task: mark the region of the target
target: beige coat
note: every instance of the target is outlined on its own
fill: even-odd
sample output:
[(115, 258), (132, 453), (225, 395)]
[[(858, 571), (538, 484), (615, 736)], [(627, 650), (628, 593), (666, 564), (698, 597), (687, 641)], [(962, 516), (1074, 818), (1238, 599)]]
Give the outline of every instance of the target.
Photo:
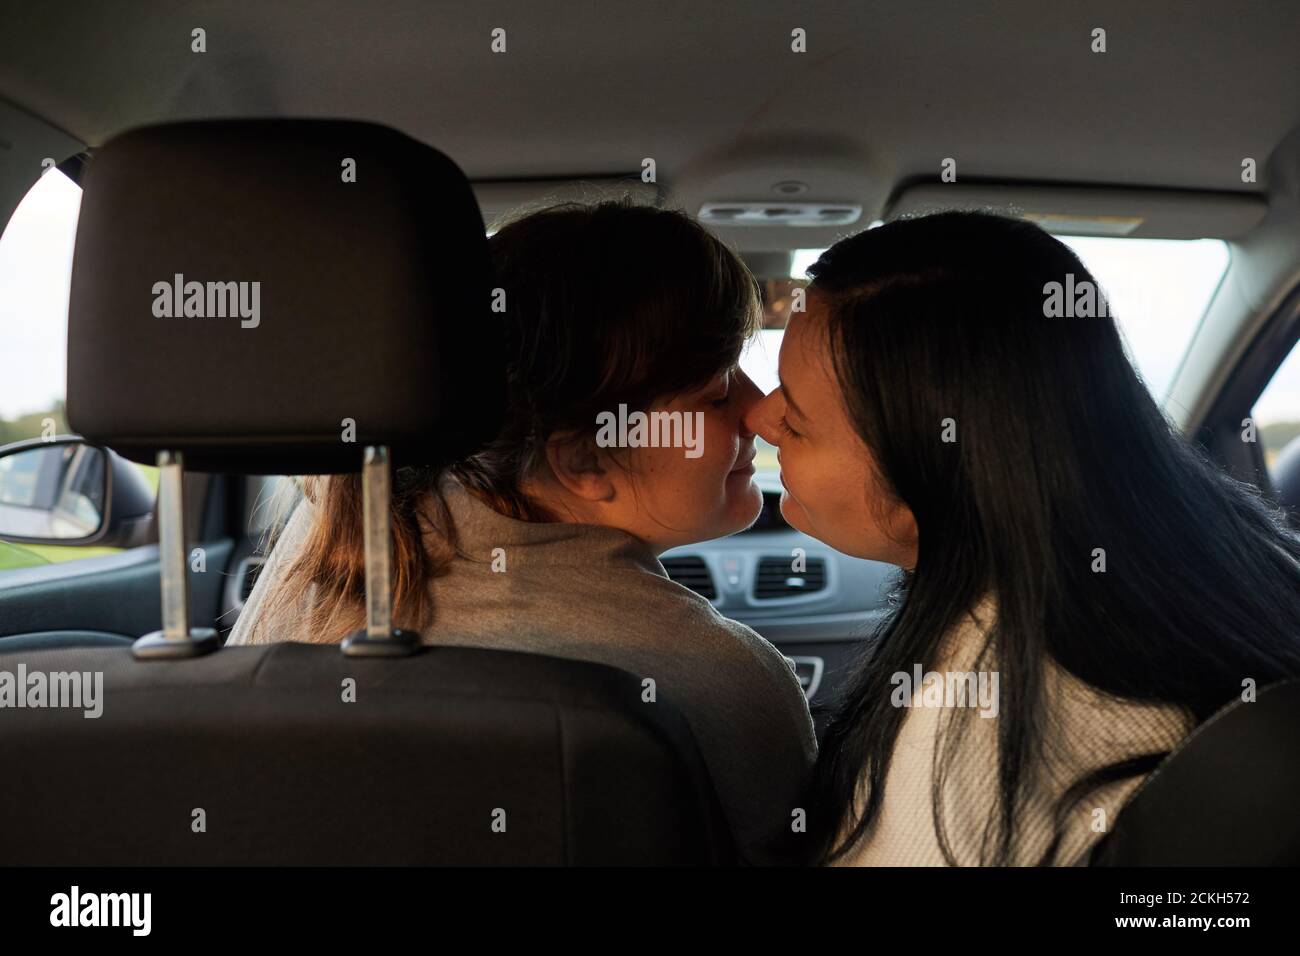
[[(1154, 751), (1170, 751), (1195, 725), (1190, 715), (1177, 709), (1109, 699), (1049, 661), (1045, 684), (1048, 717), (1039, 777), (1018, 817), (1011, 861), (1017, 865), (1034, 865), (1048, 848), (1055, 832), (1050, 813), (1058, 797), (1081, 776), (1105, 765)], [(993, 600), (987, 599), (944, 641), (939, 664), (926, 669), (941, 677), (914, 688), (886, 780), (883, 807), (874, 829), (837, 864), (861, 866), (946, 865), (936, 832), (932, 801), (933, 763), (940, 730), (954, 714), (951, 702), (961, 702), (960, 683), (946, 676), (976, 670), (976, 658), (997, 612)], [(977, 702), (955, 732), (959, 741), (945, 785), (944, 818), (947, 839), (959, 865), (977, 864), (981, 837), (998, 808), (997, 730), (1002, 711), (984, 717)], [(1065, 822), (1063, 839), (1054, 859), (1055, 865), (1080, 865), (1110, 829), (1123, 805), (1145, 777), (1138, 775), (1096, 790), (1077, 805)], [(992, 688), (997, 664), (991, 660), (982, 664), (986, 688)], [(865, 777), (857, 798), (865, 801)], [(909, 686), (900, 681), (897, 689), (905, 691)]]

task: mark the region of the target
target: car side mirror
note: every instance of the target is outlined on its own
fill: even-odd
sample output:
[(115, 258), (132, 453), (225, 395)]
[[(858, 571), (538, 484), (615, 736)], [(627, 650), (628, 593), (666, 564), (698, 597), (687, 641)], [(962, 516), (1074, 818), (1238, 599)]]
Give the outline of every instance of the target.
[(133, 547), (149, 541), (156, 495), (155, 490), (138, 467), (107, 448), (88, 444), (76, 436), (61, 436), (48, 440), (40, 439), (18, 442), (0, 447), (0, 540), (18, 543), (75, 546)]

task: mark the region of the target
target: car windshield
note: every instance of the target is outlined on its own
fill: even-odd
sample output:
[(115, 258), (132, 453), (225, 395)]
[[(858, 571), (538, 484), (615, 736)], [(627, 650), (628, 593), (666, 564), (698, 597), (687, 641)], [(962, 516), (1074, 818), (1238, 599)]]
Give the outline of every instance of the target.
[[(7, 375), (0, 379), (0, 430), (11, 419), (4, 441), (36, 436), (40, 421), (52, 416), (61, 430), (68, 280), (81, 189), (53, 169), (29, 192), (0, 239), (0, 321), (8, 332), (7, 346), (15, 359)], [(1227, 244), (1218, 239), (1176, 240), (1060, 236), (1079, 256), (1104, 287), (1130, 356), (1154, 396), (1163, 399), (1202, 315), (1230, 262)], [(741, 360), (741, 366), (765, 393), (776, 388), (778, 356), (784, 329), (769, 326), (752, 338)], [(796, 282), (806, 281), (806, 270), (821, 255), (823, 249), (799, 249), (794, 252), (790, 278)], [(773, 480), (777, 471), (775, 449), (759, 438), (758, 474)], [(768, 326), (780, 324), (784, 310), (769, 301)], [(766, 282), (769, 299), (790, 285), (778, 280)]]
[[(1129, 355), (1152, 394), (1159, 400), (1164, 396), (1193, 337), (1194, 332), (1229, 264), (1227, 243), (1216, 239), (1178, 240), (1059, 236), (1080, 258), (1107, 292), (1111, 312), (1120, 328)], [(741, 358), (741, 368), (766, 393), (778, 385), (777, 364), (784, 328), (763, 328), (750, 342)], [(796, 249), (790, 275), (796, 281), (806, 280), (806, 270), (822, 254), (823, 249)], [(772, 477), (778, 471), (774, 448), (759, 438), (758, 470)]]

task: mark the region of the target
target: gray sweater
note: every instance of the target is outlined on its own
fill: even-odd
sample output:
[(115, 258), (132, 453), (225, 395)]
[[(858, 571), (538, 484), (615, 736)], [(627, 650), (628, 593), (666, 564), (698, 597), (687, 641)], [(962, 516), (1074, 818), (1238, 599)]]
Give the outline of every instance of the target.
[[(636, 537), (608, 527), (570, 523), (531, 523), (504, 517), (450, 481), (443, 488), (459, 538), (459, 553), (446, 574), (428, 581), (431, 612), (418, 628), (425, 644), (520, 651), (606, 664), (654, 681), (657, 695), (674, 703), (690, 724), (742, 856), (753, 863), (774, 860), (776, 846), (789, 835), (800, 792), (815, 760), (817, 746), (806, 701), (788, 659), (753, 630), (718, 613), (704, 598), (670, 580), (654, 553)], [(227, 643), (234, 645), (266, 641), (339, 642), (344, 634), (311, 635), (306, 625), (309, 594), (289, 620), (264, 621), (263, 598), (278, 585), (310, 528), (314, 507), (304, 499), (279, 538)]]

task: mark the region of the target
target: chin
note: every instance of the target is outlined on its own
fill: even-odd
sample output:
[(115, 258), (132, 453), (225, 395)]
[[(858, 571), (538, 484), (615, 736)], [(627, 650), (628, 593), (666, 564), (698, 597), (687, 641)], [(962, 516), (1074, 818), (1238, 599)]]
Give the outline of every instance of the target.
[(762, 511), (763, 501), (762, 492), (752, 478), (744, 490), (736, 490), (727, 496), (725, 523), (710, 537), (721, 537), (739, 532), (747, 529), (757, 520)]
[(762, 512), (763, 504), (763, 494), (756, 481), (751, 478), (743, 492), (737, 496), (737, 507), (733, 510), (744, 515), (744, 527), (748, 527), (756, 521)]
[(806, 534), (812, 535), (807, 519), (807, 515), (804, 509), (793, 497), (787, 489), (782, 489), (780, 501), (780, 511), (783, 519), (796, 530)]

